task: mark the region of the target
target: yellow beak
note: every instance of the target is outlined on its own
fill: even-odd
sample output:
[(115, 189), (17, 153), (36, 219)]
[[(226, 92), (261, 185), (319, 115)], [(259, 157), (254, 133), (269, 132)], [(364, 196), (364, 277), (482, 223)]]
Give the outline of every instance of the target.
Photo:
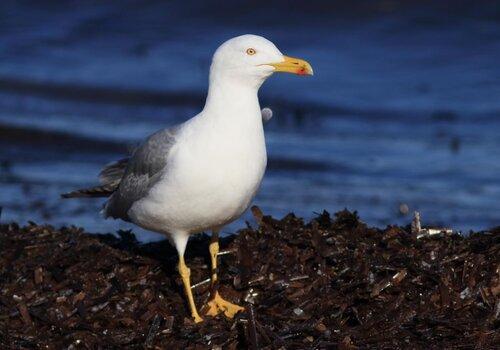
[(284, 72), (293, 73), (299, 75), (313, 75), (313, 70), (310, 64), (306, 61), (301, 59), (285, 56), (284, 57), (284, 62), (266, 64), (274, 67), (276, 72)]

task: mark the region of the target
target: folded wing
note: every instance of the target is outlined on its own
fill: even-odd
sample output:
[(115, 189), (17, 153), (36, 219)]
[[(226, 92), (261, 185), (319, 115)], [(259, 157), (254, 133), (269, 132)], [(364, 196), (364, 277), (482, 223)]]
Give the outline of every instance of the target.
[(124, 220), (128, 220), (127, 212), (134, 203), (145, 196), (149, 190), (157, 181), (167, 166), (167, 161), (170, 150), (175, 143), (176, 135), (180, 127), (161, 130), (150, 136), (138, 147), (134, 151), (131, 157), (121, 159), (104, 167), (99, 175), (99, 180), (101, 185), (89, 188), (76, 190), (62, 195), (63, 198), (93, 197), (109, 197), (104, 209), (104, 215), (107, 217), (119, 218)]

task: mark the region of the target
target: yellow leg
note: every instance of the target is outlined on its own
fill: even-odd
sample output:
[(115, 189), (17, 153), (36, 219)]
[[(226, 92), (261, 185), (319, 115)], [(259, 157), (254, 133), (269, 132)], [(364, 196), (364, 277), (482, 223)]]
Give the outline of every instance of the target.
[(183, 282), (185, 293), (187, 297), (190, 306), (191, 314), (193, 318), (195, 323), (198, 323), (203, 321), (199, 315), (197, 311), (191, 289), (190, 278), (190, 269), (186, 265), (183, 256), (180, 256), (179, 259), (178, 269)]
[(211, 261), (211, 283), (212, 289), (215, 285), (217, 280), (217, 257), (219, 250), (219, 243), (218, 241), (219, 237), (217, 232), (212, 232), (211, 242), (209, 246), (209, 249)]
[(215, 230), (212, 234), (211, 242), (209, 246), (209, 250), (211, 259), (211, 273), (212, 299), (208, 302), (207, 307), (206, 315), (214, 316), (222, 312), (229, 318), (233, 318), (235, 314), (239, 312), (244, 310), (244, 308), (240, 306), (227, 301), (222, 298), (219, 294), (216, 287), (217, 275), (217, 255), (219, 251), (218, 234)]

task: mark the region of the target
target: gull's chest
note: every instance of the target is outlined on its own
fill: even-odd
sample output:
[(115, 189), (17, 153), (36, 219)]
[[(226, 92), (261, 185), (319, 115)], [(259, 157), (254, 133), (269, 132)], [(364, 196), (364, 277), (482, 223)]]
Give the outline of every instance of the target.
[(210, 228), (222, 226), (240, 216), (249, 206), (259, 187), (264, 174), (267, 162), (264, 136), (261, 123), (253, 129), (248, 127), (245, 131), (233, 130), (224, 130), (219, 133), (207, 131), (184, 138), (185, 142), (179, 143), (167, 171), (159, 182), (150, 190), (149, 194), (138, 207), (136, 221), (147, 222), (150, 229), (171, 231), (180, 230), (191, 232), (198, 232)]
[[(194, 177), (206, 191), (216, 191), (251, 192), (260, 185), (267, 161), (264, 136), (262, 131), (257, 128), (245, 131), (238, 129), (233, 131), (227, 130), (222, 134), (215, 133), (198, 138), (191, 147), (186, 147), (188, 158), (193, 160), (191, 169), (197, 169), (187, 177)], [(183, 172), (189, 172), (186, 168)], [(189, 183), (193, 183), (193, 178)]]
[(267, 163), (266, 149), (259, 104), (255, 93), (247, 90), (234, 93), (230, 90), (223, 90), (231, 96), (220, 96), (216, 94), (207, 100), (207, 105), (203, 111), (184, 125), (176, 138), (176, 142), (169, 152), (166, 166), (146, 195), (132, 206), (127, 214), (134, 222), (146, 228), (160, 232), (180, 232), (195, 233), (208, 229), (220, 227), (240, 216), (249, 206), (261, 183)]

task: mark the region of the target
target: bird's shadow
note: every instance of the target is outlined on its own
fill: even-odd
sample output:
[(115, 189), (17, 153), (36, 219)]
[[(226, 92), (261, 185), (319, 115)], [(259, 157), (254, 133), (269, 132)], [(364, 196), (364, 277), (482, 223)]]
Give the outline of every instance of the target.
[[(146, 243), (142, 243), (138, 241), (134, 233), (130, 230), (118, 230), (117, 236), (110, 234), (97, 234), (96, 236), (100, 241), (114, 249), (117, 249), (133, 255), (137, 255), (149, 258), (159, 262), (165, 273), (169, 276), (177, 276), (178, 252), (170, 243), (167, 239), (159, 241)], [(191, 236), (187, 245), (185, 255), (188, 266), (191, 261), (201, 261), (205, 264), (210, 264), (209, 253), (210, 236), (204, 233)], [(219, 239), (221, 250), (226, 249), (234, 239), (234, 235), (230, 235)]]

